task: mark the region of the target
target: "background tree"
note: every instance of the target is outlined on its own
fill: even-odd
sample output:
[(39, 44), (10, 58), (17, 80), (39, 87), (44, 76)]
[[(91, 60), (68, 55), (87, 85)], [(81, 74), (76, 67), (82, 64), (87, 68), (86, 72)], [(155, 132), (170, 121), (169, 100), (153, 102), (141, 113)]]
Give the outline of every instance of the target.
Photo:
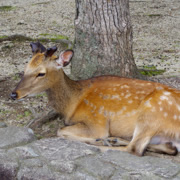
[(130, 19), (129, 6), (129, 0), (76, 0), (76, 6), (75, 29), (75, 54), (74, 58), (72, 62), (72, 74), (78, 79), (88, 78), (99, 75), (111, 74), (115, 75), (119, 75), (125, 77), (138, 77), (139, 75), (137, 68), (135, 64), (132, 52), (132, 28)]

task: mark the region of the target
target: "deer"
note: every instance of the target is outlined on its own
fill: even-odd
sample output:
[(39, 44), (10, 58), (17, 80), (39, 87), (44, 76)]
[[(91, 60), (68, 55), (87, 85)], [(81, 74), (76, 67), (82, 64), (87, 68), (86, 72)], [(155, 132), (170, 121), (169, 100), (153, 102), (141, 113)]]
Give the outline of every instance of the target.
[(40, 42), (30, 44), (33, 54), (32, 58), (25, 67), (24, 74), (16, 88), (12, 92), (10, 97), (14, 100), (19, 100), (31, 95), (46, 91), (50, 105), (60, 114), (64, 116), (65, 127), (58, 129), (57, 136), (72, 140), (79, 141), (97, 146), (103, 152), (109, 150), (115, 150), (127, 152), (139, 156), (143, 156), (146, 151), (150, 151), (158, 153), (163, 153), (171, 155), (176, 155), (180, 150), (180, 91), (171, 87), (155, 82), (109, 75), (101, 76), (83, 80), (72, 80), (64, 73), (63, 68), (69, 64), (74, 54), (73, 50), (66, 50), (61, 52), (59, 56), (54, 55), (57, 50), (55, 46), (46, 49)]

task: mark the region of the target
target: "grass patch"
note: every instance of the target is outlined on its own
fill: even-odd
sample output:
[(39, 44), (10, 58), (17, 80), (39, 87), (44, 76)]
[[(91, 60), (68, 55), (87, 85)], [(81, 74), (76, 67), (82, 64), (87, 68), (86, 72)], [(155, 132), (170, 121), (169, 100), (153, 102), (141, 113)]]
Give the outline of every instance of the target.
[(139, 69), (140, 74), (147, 76), (154, 76), (163, 74), (165, 71), (166, 70), (159, 70), (155, 68), (157, 67), (153, 66), (144, 66), (143, 69)]
[(65, 39), (63, 40), (68, 40), (70, 39), (66, 36), (54, 34), (43, 33), (38, 35), (41, 37), (44, 37), (50, 39), (52, 41), (61, 40)]
[(11, 6), (0, 6), (0, 11), (9, 11), (15, 9), (15, 7)]
[(20, 79), (19, 74), (15, 74), (12, 78), (14, 80), (20, 80), (21, 78)]
[(31, 112), (29, 111), (25, 111), (24, 114), (25, 117), (27, 117), (31, 115)]
[(38, 94), (35, 96), (36, 98), (47, 97), (47, 94), (45, 93), (40, 93), (42, 94)]
[(49, 1), (45, 2), (41, 2), (32, 4), (32, 6), (41, 5), (50, 4), (51, 2), (52, 1)]
[(3, 39), (9, 37), (7, 36), (0, 36), (0, 39)]
[(153, 17), (161, 17), (163, 15), (159, 14), (149, 14), (146, 16)]
[(0, 36), (0, 42), (6, 41), (19, 42), (29, 41), (34, 42), (32, 41), (48, 42), (53, 42), (57, 43), (57, 42), (61, 44), (62, 47), (71, 49), (73, 47), (73, 43), (71, 42), (67, 36), (60, 35), (44, 34), (40, 34), (38, 38), (32, 38), (25, 36), (17, 34), (16, 35), (8, 36)]

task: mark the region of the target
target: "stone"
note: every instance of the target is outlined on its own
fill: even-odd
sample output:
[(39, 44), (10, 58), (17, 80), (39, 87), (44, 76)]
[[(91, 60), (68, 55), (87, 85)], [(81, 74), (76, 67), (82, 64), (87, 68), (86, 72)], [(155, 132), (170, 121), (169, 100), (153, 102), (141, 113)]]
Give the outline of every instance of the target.
[(180, 170), (180, 164), (175, 162), (173, 162), (169, 159), (165, 159), (154, 157), (149, 156), (139, 157), (132, 155), (128, 153), (115, 151), (109, 151), (105, 153), (104, 153), (102, 157), (105, 162), (108, 162), (113, 164), (122, 168), (128, 172), (135, 172), (141, 175), (143, 175), (147, 176), (147, 174), (153, 175), (153, 176), (157, 176), (159, 178), (165, 178), (169, 179), (172, 178), (177, 175)]
[(0, 128), (0, 148), (8, 148), (23, 145), (31, 142), (35, 140), (36, 139), (34, 134), (32, 130), (28, 128), (18, 127), (13, 126), (9, 126), (5, 128)]
[(4, 128), (8, 126), (7, 125), (5, 122), (0, 121), (0, 128)]
[[(30, 179), (35, 180), (87, 180), (98, 180), (96, 179), (113, 180), (121, 179), (124, 180), (139, 180), (137, 179), (146, 180), (158, 180), (171, 179), (176, 180), (180, 179), (180, 165), (178, 162), (174, 162), (170, 159), (166, 159), (149, 156), (139, 157), (125, 152), (115, 151), (109, 151), (102, 153), (100, 151), (97, 147), (76, 141), (69, 140), (61, 138), (52, 138), (37, 140), (28, 137), (34, 136), (31, 130), (27, 128), (7, 127), (9, 128), (0, 128), (1, 145), (0, 152), (0, 180)], [(5, 143), (5, 138), (7, 138), (9, 143)], [(9, 138), (7, 133), (8, 131), (10, 136)], [(2, 131), (2, 129), (6, 129), (6, 131)], [(14, 137), (12, 137), (12, 133), (14, 133)], [(20, 141), (17, 141), (18, 137)]]
[(78, 172), (80, 169), (86, 172), (88, 172), (88, 174), (90, 174), (96, 177), (100, 177), (104, 179), (108, 179), (112, 176), (116, 169), (116, 167), (109, 163), (103, 161), (103, 160), (99, 155), (98, 159), (97, 156), (87, 156), (89, 157), (84, 157), (79, 159), (77, 164), (78, 168)]
[(14, 158), (10, 157), (7, 155), (5, 150), (1, 150), (0, 148), (0, 180), (15, 180), (16, 178), (17, 172), (19, 167), (18, 163)]

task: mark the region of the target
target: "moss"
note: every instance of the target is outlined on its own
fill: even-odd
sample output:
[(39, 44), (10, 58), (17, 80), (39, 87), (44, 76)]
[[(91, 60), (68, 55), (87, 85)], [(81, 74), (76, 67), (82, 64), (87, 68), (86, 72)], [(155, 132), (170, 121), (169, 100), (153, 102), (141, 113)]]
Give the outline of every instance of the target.
[(40, 34), (38, 38), (31, 38), (26, 36), (15, 34), (17, 35), (7, 36), (0, 36), (0, 42), (6, 41), (19, 42), (28, 41), (32, 41), (49, 42), (56, 42), (61, 44), (61, 45), (64, 49), (67, 48), (71, 49), (73, 47), (73, 43), (71, 42), (67, 36), (59, 35), (44, 34)]
[(47, 38), (51, 40), (52, 41), (61, 40), (66, 39), (64, 40), (68, 40), (70, 39), (66, 36), (54, 34), (43, 33), (38, 35), (41, 36), (42, 38), (42, 36)]
[(35, 134), (36, 138), (39, 140), (43, 138), (43, 136), (39, 134)]
[(0, 40), (1, 39), (7, 38), (7, 36), (0, 36)]
[(20, 80), (21, 78), (20, 79), (19, 74), (15, 74), (12, 78), (14, 80)]
[(47, 97), (47, 94), (46, 93), (43, 93), (36, 95), (36, 98)]
[(29, 111), (25, 111), (24, 114), (25, 117), (27, 117), (31, 115), (32, 113)]
[(166, 71), (164, 70), (139, 70), (140, 74), (148, 76), (154, 76), (162, 74)]
[(41, 2), (32, 4), (32, 6), (41, 5), (43, 5), (51, 3), (52, 2), (49, 1), (45, 2)]
[(163, 15), (159, 14), (149, 14), (146, 16), (153, 17), (159, 17)]
[(152, 66), (154, 65), (150, 66), (144, 66), (143, 69), (150, 70), (156, 70), (156, 66)]
[(147, 76), (154, 76), (162, 74), (166, 71), (164, 70), (160, 69), (162, 70), (156, 69), (156, 66), (152, 66), (154, 65), (150, 66), (143, 66), (142, 69), (139, 69), (140, 74)]
[(0, 11), (9, 11), (15, 9), (15, 7), (11, 6), (0, 6)]

